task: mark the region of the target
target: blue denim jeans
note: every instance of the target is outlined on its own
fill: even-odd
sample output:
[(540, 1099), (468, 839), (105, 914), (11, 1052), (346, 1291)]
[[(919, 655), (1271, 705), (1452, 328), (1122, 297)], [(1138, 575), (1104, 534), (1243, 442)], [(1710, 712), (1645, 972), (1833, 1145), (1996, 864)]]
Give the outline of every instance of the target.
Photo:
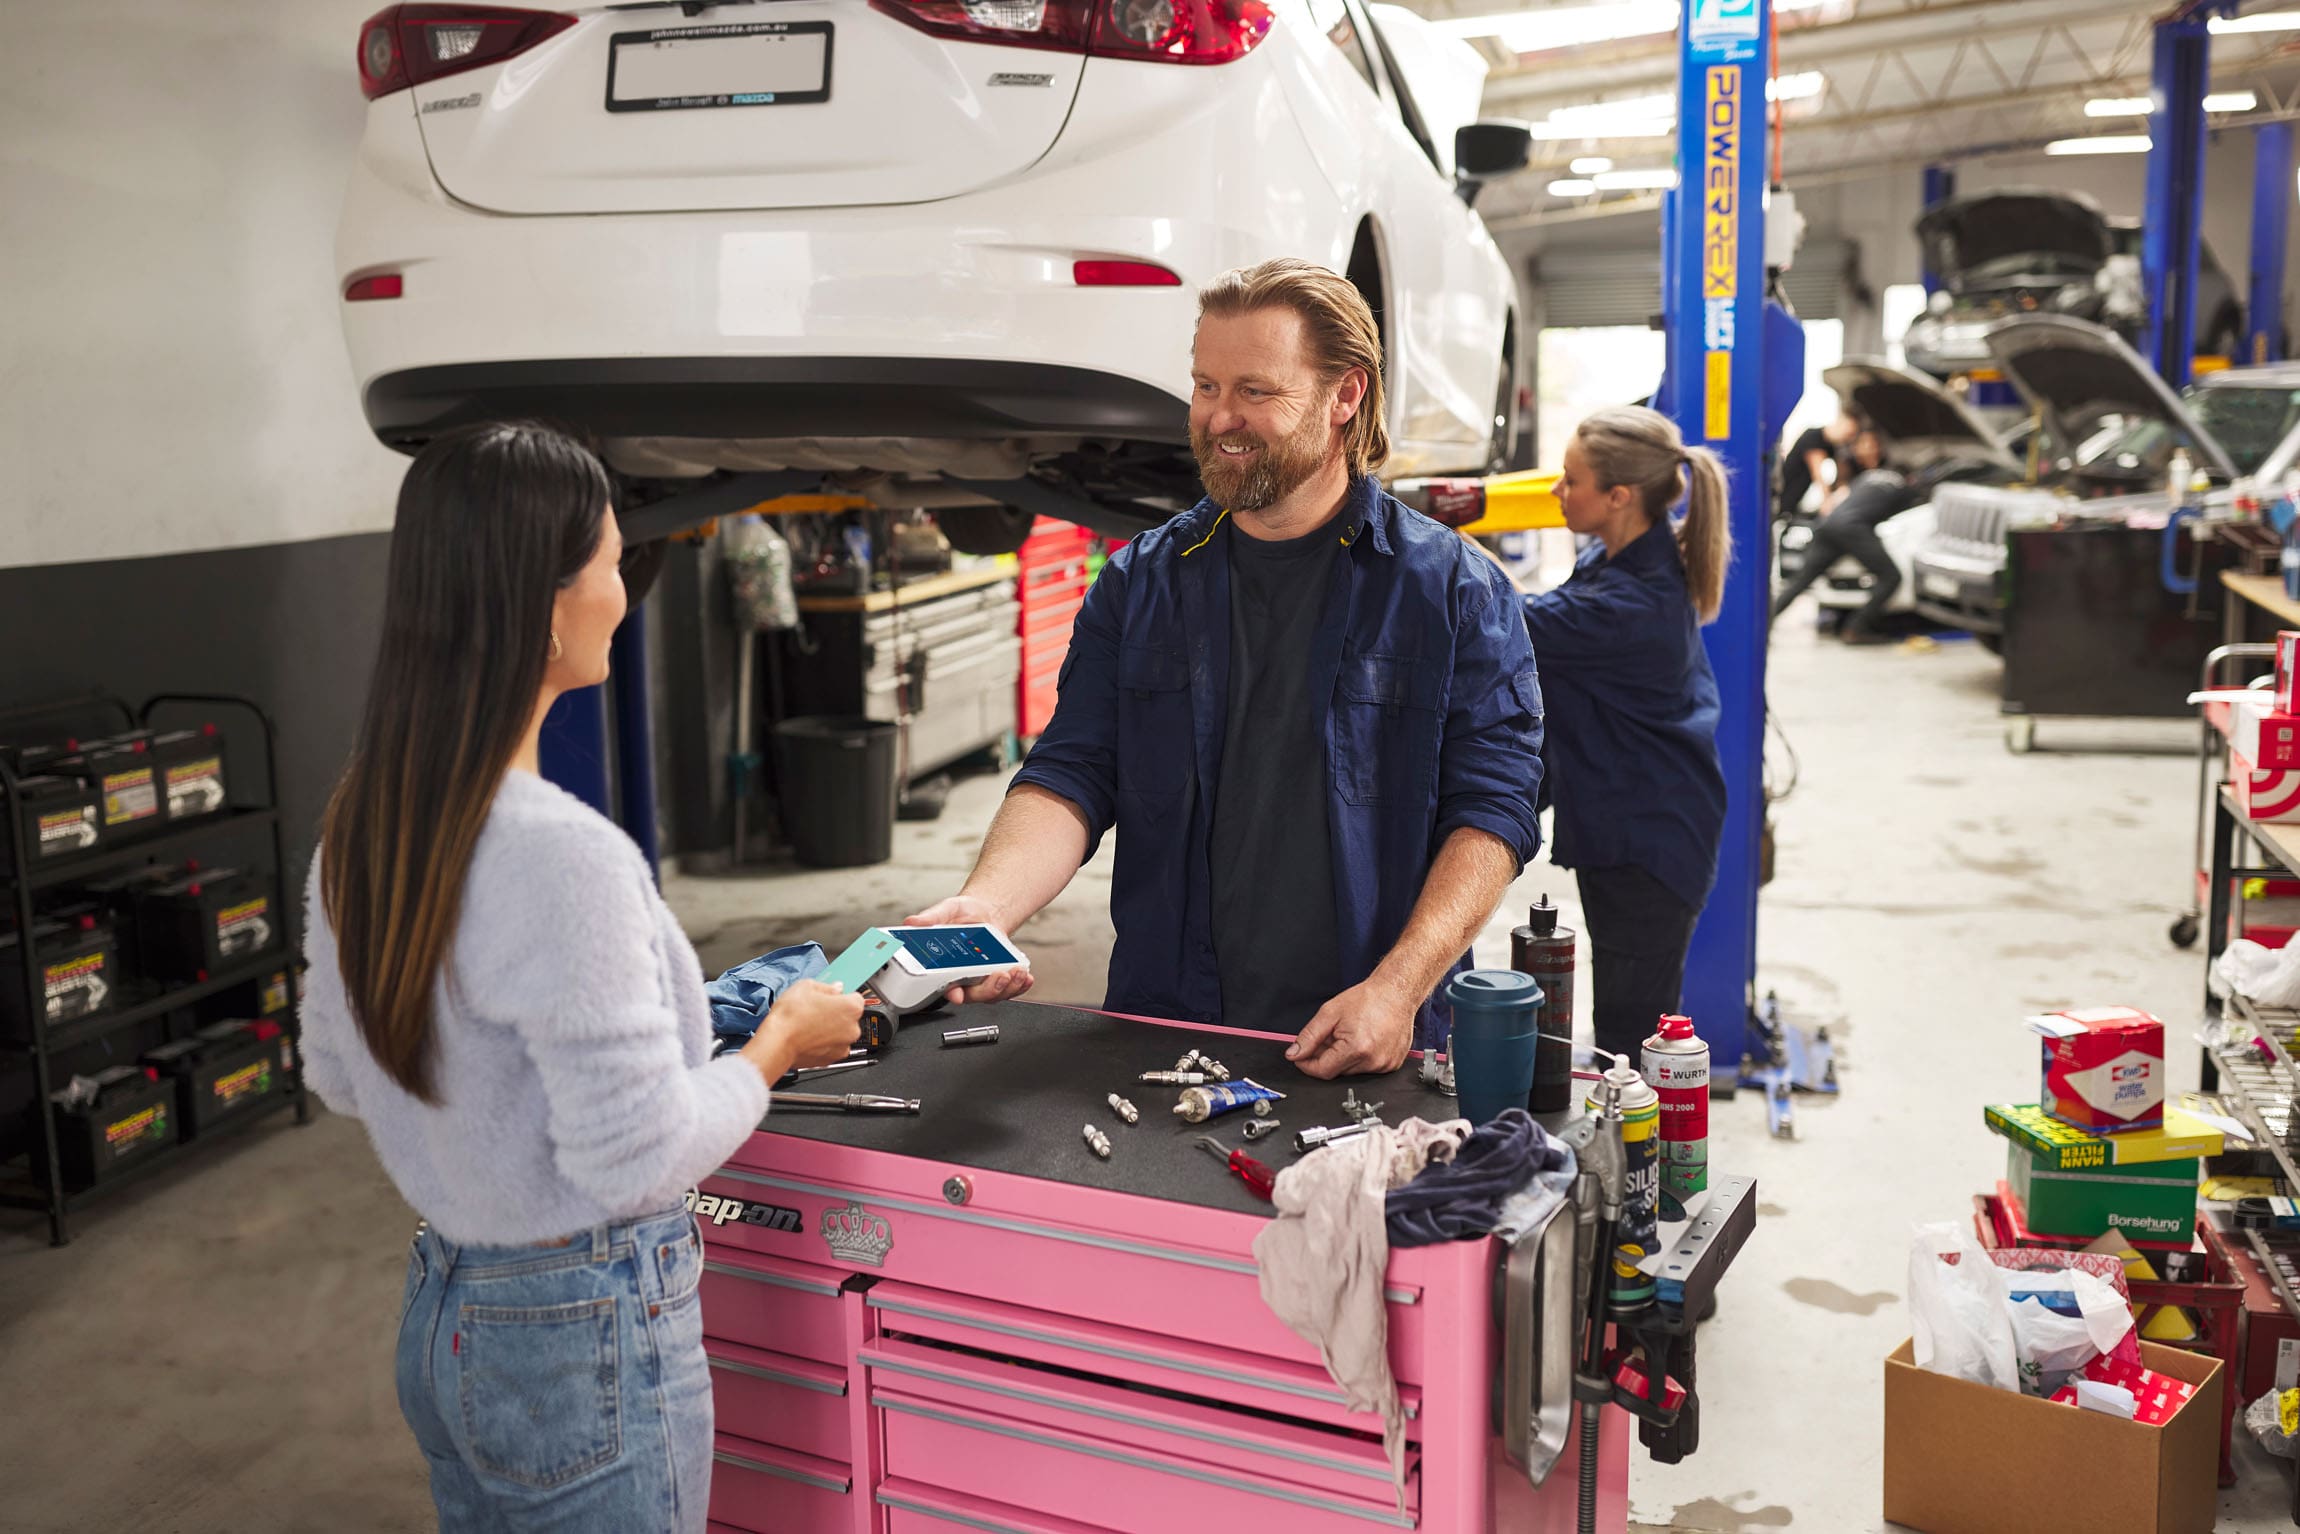
[(400, 1407), (425, 1457), (442, 1534), (470, 1531), (668, 1531), (701, 1534), (706, 1525), (714, 1434), (711, 1382), (700, 1329), (700, 1234), (690, 1214), (676, 1212), (588, 1230), (559, 1245), (507, 1247), (458, 1246), (421, 1227), (411, 1251), (396, 1358)]

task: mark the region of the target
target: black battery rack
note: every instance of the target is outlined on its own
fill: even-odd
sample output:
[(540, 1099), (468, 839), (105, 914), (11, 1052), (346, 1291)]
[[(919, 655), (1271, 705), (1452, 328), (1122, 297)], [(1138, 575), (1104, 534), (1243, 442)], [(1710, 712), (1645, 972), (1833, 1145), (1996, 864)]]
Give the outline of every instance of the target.
[[(115, 695), (94, 693), (0, 710), (0, 1087), (23, 1113), (0, 1144), (0, 1204), (46, 1214), (53, 1246), (68, 1242), (73, 1211), (233, 1139), (290, 1107), (298, 1125), (310, 1121), (301, 1072), (298, 900), (288, 888), (279, 811), (275, 729), (266, 713), (249, 699), (212, 694), (161, 694), (134, 709)], [(268, 900), (263, 942), (213, 946), (213, 964), (171, 964), (145, 976), (132, 960), (137, 925), (107, 906), (101, 893), (217, 862), (239, 888), (261, 887)], [(237, 1111), (185, 1132), (165, 1073), (125, 1065), (115, 1046), (193, 1049), (218, 1010), (264, 1024), (286, 1042), (275, 1052), (283, 1070)], [(57, 1102), (74, 1075), (85, 1076), (84, 1102)], [(244, 933), (252, 900), (227, 913)]]

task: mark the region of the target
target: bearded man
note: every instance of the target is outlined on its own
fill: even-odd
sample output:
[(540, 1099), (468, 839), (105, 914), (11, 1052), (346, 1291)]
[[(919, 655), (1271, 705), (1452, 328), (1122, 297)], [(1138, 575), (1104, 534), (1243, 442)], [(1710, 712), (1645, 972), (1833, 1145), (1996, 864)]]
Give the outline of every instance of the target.
[[(1077, 618), (1054, 716), (1012, 784), (963, 892), (910, 919), (914, 923), (988, 922), (1013, 930), (1056, 896), (1112, 828), (1118, 835), (1111, 904), (1115, 936), (1104, 1006), (1113, 1011), (1298, 1035), (1287, 1055), (1312, 1076), (1395, 1070), (1413, 1046), (1443, 1041), (1442, 981), (1469, 964), (1468, 945), (1537, 846), (1542, 708), (1528, 635), (1503, 572), (1459, 536), (1387, 496), (1372, 473), (1387, 457), (1379, 333), (1367, 304), (1347, 279), (1303, 261), (1280, 260), (1225, 275), (1202, 292), (1193, 350), (1191, 437), (1207, 499), (1110, 558)], [(996, 1001), (1029, 987), (1019, 973), (951, 999)]]

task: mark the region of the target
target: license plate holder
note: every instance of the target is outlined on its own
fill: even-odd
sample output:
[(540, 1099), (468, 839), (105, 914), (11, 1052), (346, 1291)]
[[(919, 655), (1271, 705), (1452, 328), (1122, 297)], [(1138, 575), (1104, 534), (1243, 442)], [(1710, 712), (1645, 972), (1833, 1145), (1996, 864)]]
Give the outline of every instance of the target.
[(611, 38), (605, 105), (613, 113), (821, 104), (829, 101), (834, 30), (832, 22), (800, 21), (651, 29), (617, 33)]

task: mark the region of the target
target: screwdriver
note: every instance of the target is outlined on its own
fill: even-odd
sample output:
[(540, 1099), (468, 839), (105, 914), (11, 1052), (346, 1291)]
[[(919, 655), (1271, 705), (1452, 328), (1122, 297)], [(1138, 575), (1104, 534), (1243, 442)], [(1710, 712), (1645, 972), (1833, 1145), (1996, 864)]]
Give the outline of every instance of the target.
[(1227, 1150), (1213, 1136), (1199, 1136), (1198, 1142), (1207, 1148), (1211, 1154), (1224, 1159), (1229, 1170), (1237, 1175), (1257, 1197), (1268, 1202), (1273, 1197), (1274, 1175), (1266, 1164), (1248, 1155), (1242, 1150)]

